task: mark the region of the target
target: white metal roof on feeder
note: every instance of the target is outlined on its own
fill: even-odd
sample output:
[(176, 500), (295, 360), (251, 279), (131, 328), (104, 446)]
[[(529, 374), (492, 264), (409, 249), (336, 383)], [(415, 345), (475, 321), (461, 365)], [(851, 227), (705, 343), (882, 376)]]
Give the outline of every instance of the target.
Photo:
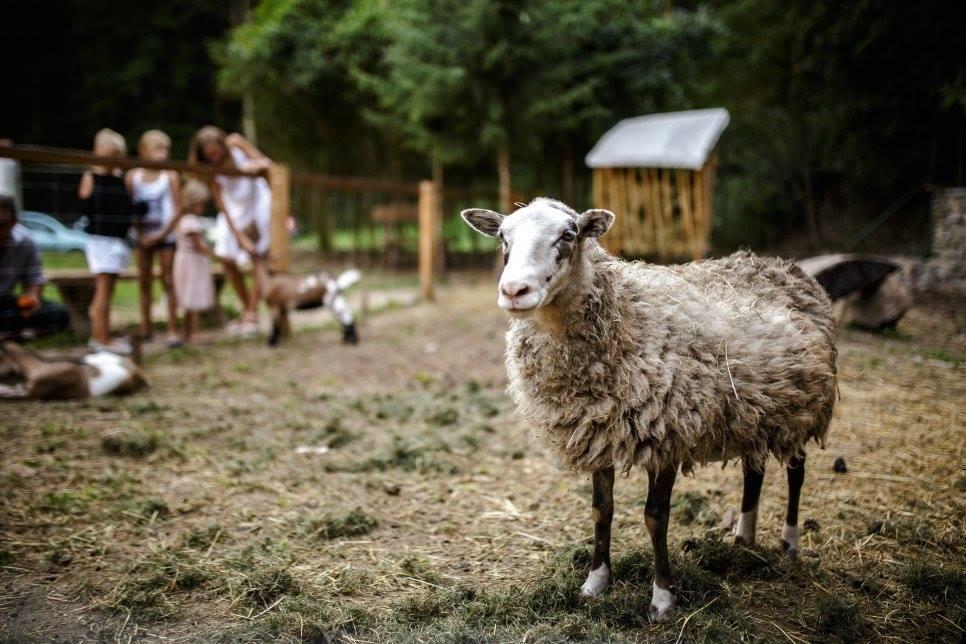
[(626, 167), (673, 168), (701, 170), (730, 120), (728, 111), (723, 108), (704, 109), (656, 114), (626, 119), (619, 122), (603, 136), (585, 158), (586, 164), (592, 168)]

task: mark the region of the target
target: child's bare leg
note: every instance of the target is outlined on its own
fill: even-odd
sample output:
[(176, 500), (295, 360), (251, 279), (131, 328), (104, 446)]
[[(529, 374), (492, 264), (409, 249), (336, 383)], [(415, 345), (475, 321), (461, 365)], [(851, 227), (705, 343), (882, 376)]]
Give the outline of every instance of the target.
[(139, 293), (140, 323), (140, 334), (142, 338), (149, 338), (152, 334), (151, 309), (153, 297), (153, 269), (154, 249), (150, 248), (139, 248), (136, 254), (137, 262)]
[(198, 312), (191, 310), (185, 311), (183, 329), (183, 338), (186, 343), (191, 342), (195, 334), (196, 329)]
[(250, 303), (250, 294), (241, 272), (236, 263), (232, 260), (222, 258), (221, 260), (223, 267), (225, 273), (233, 287), (246, 313), (249, 311)]
[(165, 248), (160, 251), (161, 276), (162, 284), (165, 294), (167, 306), (167, 332), (169, 337), (174, 337), (177, 332), (176, 324), (177, 314), (177, 296), (174, 288), (173, 277), (173, 268), (175, 248)]
[(95, 275), (95, 293), (89, 311), (91, 319), (91, 338), (102, 344), (110, 344), (110, 305), (113, 293), (116, 275), (107, 273), (100, 273)]
[(246, 309), (247, 318), (251, 320), (257, 320), (257, 312), (260, 295), (263, 291), (264, 287), (262, 283), (262, 272), (258, 270), (253, 270), (253, 288), (251, 292), (251, 296)]

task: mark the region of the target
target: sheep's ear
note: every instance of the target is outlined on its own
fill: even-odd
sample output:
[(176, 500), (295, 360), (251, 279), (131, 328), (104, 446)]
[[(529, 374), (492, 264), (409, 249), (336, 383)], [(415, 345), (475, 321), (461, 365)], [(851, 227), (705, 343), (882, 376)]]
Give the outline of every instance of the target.
[(610, 211), (602, 209), (592, 209), (586, 211), (580, 215), (578, 222), (579, 236), (582, 238), (597, 238), (601, 236), (609, 230), (615, 219), (615, 215)]
[(474, 208), (461, 211), (461, 217), (471, 228), (484, 235), (491, 237), (497, 237), (499, 228), (505, 217), (498, 213), (490, 210)]

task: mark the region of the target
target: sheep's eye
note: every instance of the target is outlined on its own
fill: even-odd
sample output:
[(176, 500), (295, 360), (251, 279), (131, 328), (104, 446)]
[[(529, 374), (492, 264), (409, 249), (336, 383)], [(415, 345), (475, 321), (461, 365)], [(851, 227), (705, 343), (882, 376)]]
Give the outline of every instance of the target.
[(572, 241), (576, 238), (576, 234), (573, 230), (569, 230), (569, 229), (563, 232), (560, 239), (563, 241)]

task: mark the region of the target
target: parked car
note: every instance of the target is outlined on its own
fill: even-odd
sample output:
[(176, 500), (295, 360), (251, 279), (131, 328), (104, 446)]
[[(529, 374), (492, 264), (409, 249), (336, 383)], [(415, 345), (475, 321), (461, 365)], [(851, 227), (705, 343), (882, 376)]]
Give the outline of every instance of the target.
[(20, 215), (20, 224), (25, 227), (29, 235), (34, 241), (42, 252), (50, 251), (61, 252), (84, 251), (88, 233), (68, 227), (53, 217), (43, 213), (31, 211), (22, 211)]

